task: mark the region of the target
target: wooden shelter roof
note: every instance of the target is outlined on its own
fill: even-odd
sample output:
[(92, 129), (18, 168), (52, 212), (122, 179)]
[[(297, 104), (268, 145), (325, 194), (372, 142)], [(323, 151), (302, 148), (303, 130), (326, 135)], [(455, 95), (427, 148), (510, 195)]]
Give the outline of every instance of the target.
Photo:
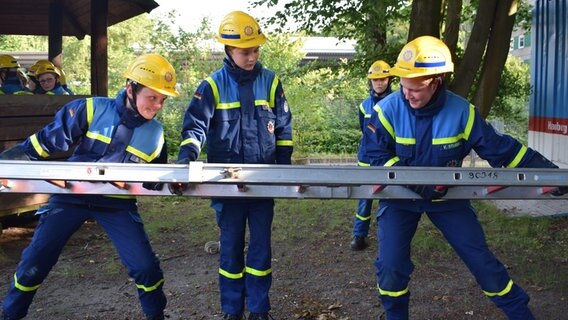
[[(9, 35), (41, 35), (45, 36), (49, 35), (49, 14), (55, 5), (60, 7), (62, 12), (62, 36), (74, 36), (81, 40), (87, 35), (92, 35), (91, 25), (91, 1), (98, 1), (96, 0), (2, 0), (0, 10), (0, 34)], [(108, 11), (107, 16), (108, 26), (110, 26), (138, 15), (146, 12), (148, 13), (160, 5), (152, 0), (108, 0)]]

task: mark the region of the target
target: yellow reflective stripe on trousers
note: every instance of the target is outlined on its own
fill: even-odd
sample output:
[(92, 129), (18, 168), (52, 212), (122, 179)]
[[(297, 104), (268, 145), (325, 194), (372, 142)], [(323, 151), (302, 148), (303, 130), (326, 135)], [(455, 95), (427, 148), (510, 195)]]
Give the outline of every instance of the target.
[(358, 214), (355, 214), (356, 218), (363, 221), (366, 221), (371, 219), (371, 215), (366, 217), (364, 217)]
[(244, 268), (242, 272), (238, 273), (231, 273), (220, 268), (219, 269), (219, 274), (220, 274), (227, 278), (234, 279), (239, 279), (244, 277)]
[(164, 279), (162, 278), (154, 285), (149, 287), (143, 286), (145, 285), (136, 284), (136, 286), (137, 288), (142, 290), (146, 292), (150, 292), (156, 290), (160, 285), (164, 283)]
[(266, 276), (272, 273), (270, 268), (266, 270), (259, 270), (248, 267), (245, 267), (245, 272), (256, 276)]
[(377, 289), (380, 294), (386, 296), (395, 297), (399, 297), (409, 292), (409, 288), (408, 287), (401, 291), (388, 291), (381, 289), (377, 284)]
[(34, 149), (41, 157), (46, 158), (49, 156), (49, 153), (44, 150), (43, 149), (40, 144), (38, 139), (37, 138), (36, 134), (35, 134), (30, 137), (30, 142), (31, 142)]
[(33, 286), (25, 286), (19, 283), (18, 282), (17, 276), (15, 272), (14, 274), (14, 287), (21, 291), (26, 292), (36, 291), (39, 288), (41, 284), (40, 284)]
[(489, 297), (499, 296), (503, 296), (510, 292), (512, 288), (513, 282), (514, 281), (510, 280), (509, 281), (506, 287), (502, 291), (498, 292), (491, 292), (483, 291), (485, 295), (486, 295)]

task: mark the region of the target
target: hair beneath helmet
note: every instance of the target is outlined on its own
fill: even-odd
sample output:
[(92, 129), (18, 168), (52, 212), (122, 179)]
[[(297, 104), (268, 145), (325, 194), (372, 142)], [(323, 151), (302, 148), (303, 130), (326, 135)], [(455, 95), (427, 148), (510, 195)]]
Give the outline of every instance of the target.
[(0, 55), (0, 69), (7, 69), (18, 68), (21, 66), (20, 65), (15, 57), (12, 56), (7, 54), (4, 54)]
[(390, 68), (391, 68), (389, 64), (382, 60), (376, 60), (370, 67), (367, 74), (367, 78), (370, 79), (378, 79), (390, 77)]
[(453, 72), (454, 68), (450, 51), (446, 44), (441, 40), (435, 37), (429, 36), (421, 36), (407, 43), (402, 49), (393, 68), (391, 70), (391, 74), (397, 76), (404, 78), (412, 78), (430, 75), (442, 74), (446, 73)]
[(253, 17), (246, 13), (241, 11), (233, 11), (226, 15), (223, 19), (219, 27), (217, 36), (216, 37), (217, 41), (226, 45), (241, 48), (250, 48), (262, 45), (266, 42), (267, 39), (256, 20)]
[(173, 67), (165, 58), (158, 54), (143, 54), (145, 55), (138, 56), (128, 67), (124, 72), (123, 76), (128, 79), (145, 86), (158, 92), (165, 95), (177, 97), (179, 93), (176, 88), (176, 74)]

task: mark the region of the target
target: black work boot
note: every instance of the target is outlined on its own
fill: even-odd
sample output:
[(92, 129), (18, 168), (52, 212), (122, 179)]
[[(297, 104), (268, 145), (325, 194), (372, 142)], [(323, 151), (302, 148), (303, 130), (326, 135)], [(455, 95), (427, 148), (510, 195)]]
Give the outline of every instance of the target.
[(243, 320), (243, 316), (241, 315), (237, 315), (225, 313), (223, 317), (223, 320)]
[(365, 249), (368, 246), (365, 239), (367, 238), (360, 236), (354, 236), (351, 242), (351, 246), (350, 244), (352, 250), (357, 251)]
[(146, 319), (149, 320), (164, 320), (165, 318), (164, 314), (162, 312), (161, 314), (150, 316), (146, 316)]
[(248, 319), (249, 320), (271, 320), (275, 319), (273, 318), (268, 314), (270, 313), (250, 313)]

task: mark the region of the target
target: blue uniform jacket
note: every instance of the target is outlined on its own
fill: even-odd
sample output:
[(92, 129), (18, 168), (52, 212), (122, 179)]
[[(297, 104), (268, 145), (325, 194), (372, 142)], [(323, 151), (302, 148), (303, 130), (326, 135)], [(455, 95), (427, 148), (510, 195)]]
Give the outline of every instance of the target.
[[(463, 159), (473, 150), (493, 167), (524, 167), (525, 163), (533, 157), (535, 151), (524, 146), (511, 136), (499, 133), (481, 117), (476, 108), (463, 98), (441, 87), (427, 106), (417, 110), (411, 108), (401, 91), (393, 93), (381, 101), (375, 106), (365, 134), (367, 152), (373, 166), (416, 166), (461, 167)], [(426, 201), (388, 200), (382, 201), (386, 205), (410, 206), (421, 205), (425, 211), (441, 206), (446, 210), (450, 206), (462, 207), (468, 200)]]
[(370, 162), (369, 158), (366, 154), (365, 147), (365, 142), (364, 133), (373, 111), (373, 107), (380, 101), (385, 97), (392, 92), (390, 85), (386, 91), (379, 95), (375, 92), (371, 86), (370, 90), (370, 94), (359, 106), (359, 122), (362, 135), (360, 141), (358, 152), (358, 165), (363, 166), (369, 166)]
[(182, 132), (182, 141), (179, 153), (180, 162), (192, 161), (197, 158), (203, 146), (207, 145), (207, 161), (213, 163), (291, 164), (292, 140), (291, 114), (280, 81), (271, 70), (265, 68), (258, 62), (252, 71), (241, 70), (227, 57), (224, 61), (224, 66), (199, 85), (185, 113)]
[(18, 78), (16, 77), (7, 77), (4, 82), (0, 88), (0, 94), (13, 94), (17, 95), (26, 94), (31, 94), (31, 92), (22, 86)]
[(70, 93), (65, 90), (59, 82), (57, 82), (54, 87), (54, 88), (44, 93), (44, 94), (53, 95), (70, 95)]
[[(126, 91), (122, 90), (115, 99), (99, 97), (73, 100), (65, 105), (56, 113), (54, 121), (21, 143), (27, 155), (33, 160), (43, 160), (54, 154), (75, 149), (67, 161), (80, 162), (146, 163), (167, 163), (167, 152), (162, 125), (156, 120), (147, 120), (140, 116), (137, 111), (127, 108), (125, 104), (126, 98)], [(55, 194), (50, 197), (50, 202), (55, 203), (61, 202), (102, 207), (117, 207), (122, 208), (130, 206), (135, 209), (135, 197), (110, 197), (98, 195), (77, 195)]]

